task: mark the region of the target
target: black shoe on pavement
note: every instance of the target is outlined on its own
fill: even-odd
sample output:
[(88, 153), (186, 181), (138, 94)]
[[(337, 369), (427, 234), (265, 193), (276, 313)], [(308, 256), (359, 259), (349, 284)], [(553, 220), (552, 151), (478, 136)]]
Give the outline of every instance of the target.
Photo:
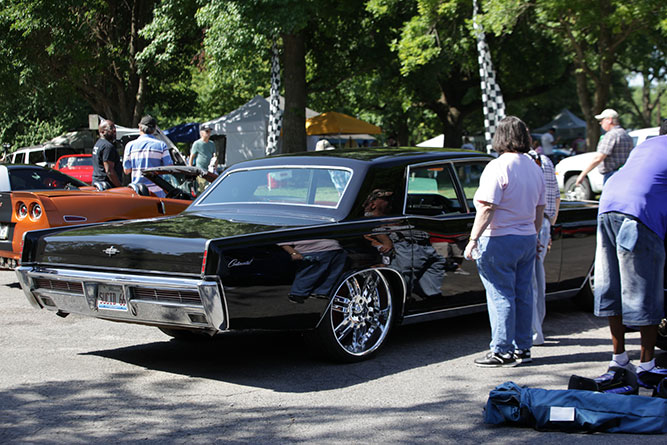
[(517, 363), (519, 364), (532, 362), (531, 354), (530, 349), (525, 350), (517, 349), (513, 352), (513, 356)]
[(507, 354), (503, 354), (490, 352), (485, 356), (474, 361), (475, 365), (479, 367), (513, 367), (517, 365), (517, 363), (514, 357), (511, 353)]
[(309, 296), (301, 296), (292, 294), (288, 294), (288, 298), (291, 302), (299, 304), (303, 304), (308, 297)]
[(572, 375), (569, 380), (568, 389), (572, 389), (593, 391), (626, 395), (638, 395), (638, 387), (637, 377), (635, 373), (625, 368), (616, 367), (612, 367), (604, 374), (594, 379), (582, 377), (576, 375)]
[(637, 376), (639, 385), (645, 388), (655, 389), (658, 385), (667, 375), (667, 368), (663, 368), (655, 366), (655, 367), (648, 371), (643, 371), (641, 368), (637, 367)]

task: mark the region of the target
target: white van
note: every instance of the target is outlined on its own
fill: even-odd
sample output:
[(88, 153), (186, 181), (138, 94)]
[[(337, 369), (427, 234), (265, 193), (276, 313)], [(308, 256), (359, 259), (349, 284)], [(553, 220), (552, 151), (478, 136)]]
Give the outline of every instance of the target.
[(83, 150), (73, 148), (69, 146), (64, 146), (48, 144), (21, 148), (8, 155), (8, 162), (14, 164), (30, 164), (50, 167), (55, 164), (56, 160), (63, 155), (78, 154), (82, 152)]

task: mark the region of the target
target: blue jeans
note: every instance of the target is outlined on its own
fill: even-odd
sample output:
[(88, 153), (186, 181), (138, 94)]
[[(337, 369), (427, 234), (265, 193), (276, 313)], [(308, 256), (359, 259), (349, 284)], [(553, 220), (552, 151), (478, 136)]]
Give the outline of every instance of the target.
[(661, 238), (641, 222), (632, 217), (616, 212), (609, 212), (598, 215), (597, 245), (595, 267), (595, 315), (602, 317), (622, 315), (622, 320), (625, 325), (643, 326), (658, 325), (664, 316), (664, 292), (663, 288), (665, 257), (664, 243)]
[(492, 352), (505, 354), (511, 352), (516, 348), (526, 350), (532, 346), (533, 293), (532, 288), (536, 251), (536, 235), (521, 236), (517, 235), (508, 235), (504, 236), (481, 237), (479, 241), (481, 256), (477, 261), (479, 273), (486, 291), (487, 301), (492, 337), (490, 348)]
[(536, 342), (543, 343), (544, 339), (542, 327), (546, 312), (545, 299), (546, 282), (545, 275), (544, 262), (547, 252), (547, 248), (551, 235), (551, 221), (546, 217), (544, 217), (541, 229), (538, 235), (538, 239), (542, 247), (541, 251), (536, 255), (535, 262), (535, 270), (533, 284), (534, 308), (532, 326), (533, 338)]
[(339, 278), (344, 268), (346, 257), (345, 250), (334, 250), (308, 253), (304, 255), (304, 259), (297, 262), (297, 269), (290, 293), (297, 296), (306, 297), (312, 294), (328, 296)]

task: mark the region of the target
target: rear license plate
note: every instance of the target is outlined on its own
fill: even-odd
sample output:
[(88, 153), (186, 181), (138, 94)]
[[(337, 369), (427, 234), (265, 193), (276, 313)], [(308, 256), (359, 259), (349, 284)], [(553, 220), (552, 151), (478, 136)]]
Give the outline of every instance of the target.
[(8, 238), (9, 230), (9, 226), (4, 224), (0, 224), (0, 240), (7, 240)]
[(97, 298), (97, 309), (121, 311), (128, 311), (127, 301), (124, 295), (122, 287), (118, 286), (103, 285), (98, 285)]

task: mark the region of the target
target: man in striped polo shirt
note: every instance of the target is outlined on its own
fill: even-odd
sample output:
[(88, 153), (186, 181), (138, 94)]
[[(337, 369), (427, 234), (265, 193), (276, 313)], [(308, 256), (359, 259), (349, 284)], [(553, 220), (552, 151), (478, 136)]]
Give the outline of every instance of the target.
[(164, 197), (165, 195), (163, 190), (151, 181), (142, 176), (142, 171), (147, 168), (173, 164), (167, 144), (155, 137), (154, 134), (157, 128), (157, 122), (152, 116), (148, 115), (142, 118), (138, 127), (141, 135), (136, 140), (129, 142), (126, 146), (124, 155), (123, 166), (125, 174), (131, 174), (132, 183), (144, 183), (152, 193), (160, 197)]

